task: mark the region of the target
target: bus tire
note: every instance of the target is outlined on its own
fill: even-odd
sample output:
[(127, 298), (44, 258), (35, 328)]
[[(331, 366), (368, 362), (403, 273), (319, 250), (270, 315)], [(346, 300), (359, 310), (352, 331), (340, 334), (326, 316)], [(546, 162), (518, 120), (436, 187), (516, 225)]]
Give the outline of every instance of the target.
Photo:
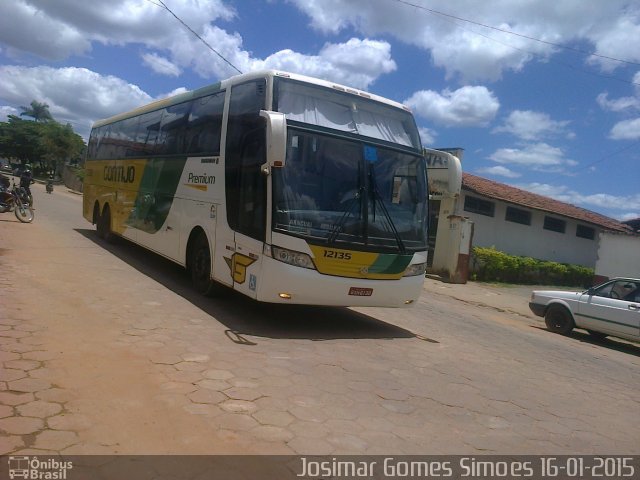
[(100, 209), (99, 204), (96, 202), (94, 206), (93, 213), (93, 223), (96, 227), (96, 234), (97, 234), (99, 238), (104, 238), (103, 236), (101, 220)]
[(102, 238), (109, 243), (114, 243), (115, 239), (115, 236), (112, 230), (111, 214), (109, 205), (107, 204), (103, 209), (103, 211), (98, 220), (98, 235)]
[(206, 296), (210, 296), (217, 292), (217, 283), (211, 279), (211, 255), (208, 240), (204, 233), (199, 233), (195, 239), (189, 253), (189, 260), (188, 264), (194, 289), (199, 293)]

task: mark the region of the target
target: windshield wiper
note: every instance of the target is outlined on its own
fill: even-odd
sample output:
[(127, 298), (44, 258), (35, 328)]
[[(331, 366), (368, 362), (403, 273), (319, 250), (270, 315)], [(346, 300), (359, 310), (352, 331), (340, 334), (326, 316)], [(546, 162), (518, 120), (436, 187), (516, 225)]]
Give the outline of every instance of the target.
[(355, 205), (359, 205), (359, 200), (361, 199), (364, 187), (360, 187), (355, 194), (353, 198), (350, 199), (344, 210), (342, 215), (336, 223), (326, 239), (328, 244), (334, 243), (340, 233), (343, 226), (346, 221), (351, 215)]
[(373, 165), (370, 165), (369, 170), (369, 176), (370, 190), (374, 197), (373, 206), (373, 212), (374, 220), (375, 222), (376, 202), (379, 202), (379, 204), (390, 229), (394, 236), (399, 249), (402, 254), (406, 254), (406, 249), (401, 237), (398, 232), (393, 220), (386, 207), (383, 199), (377, 188), (376, 179)]

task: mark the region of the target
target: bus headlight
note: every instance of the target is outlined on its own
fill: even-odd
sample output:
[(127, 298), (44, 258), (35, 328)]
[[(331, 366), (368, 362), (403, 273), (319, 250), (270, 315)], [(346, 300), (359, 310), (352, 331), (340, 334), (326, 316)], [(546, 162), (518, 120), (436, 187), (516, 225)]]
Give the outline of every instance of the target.
[(405, 277), (412, 276), (425, 275), (426, 271), (426, 263), (419, 263), (417, 264), (413, 264), (408, 266), (403, 276)]
[(308, 254), (303, 253), (278, 247), (272, 246), (272, 257), (275, 259), (288, 264), (304, 268), (315, 269), (315, 266), (311, 258)]

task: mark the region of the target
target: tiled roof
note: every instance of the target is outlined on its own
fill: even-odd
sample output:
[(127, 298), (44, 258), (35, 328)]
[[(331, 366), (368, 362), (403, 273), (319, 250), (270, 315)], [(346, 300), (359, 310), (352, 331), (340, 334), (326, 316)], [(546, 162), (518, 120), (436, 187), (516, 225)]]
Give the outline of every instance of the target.
[(598, 226), (604, 229), (622, 232), (633, 232), (630, 227), (616, 220), (582, 208), (531, 192), (463, 172), (462, 189), (473, 192), (477, 194), (529, 208), (540, 210), (550, 213), (571, 218)]

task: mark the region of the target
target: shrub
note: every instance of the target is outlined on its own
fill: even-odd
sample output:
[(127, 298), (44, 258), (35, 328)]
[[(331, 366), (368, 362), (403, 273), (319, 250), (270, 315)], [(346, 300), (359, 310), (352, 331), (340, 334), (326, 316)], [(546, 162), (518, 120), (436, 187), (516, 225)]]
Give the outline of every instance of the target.
[(478, 247), (473, 247), (471, 268), (474, 273), (474, 278), (481, 281), (497, 281), (510, 283), (539, 284), (571, 286), (589, 286), (594, 274), (593, 269), (577, 265), (565, 264), (526, 257), (509, 255), (494, 248)]

